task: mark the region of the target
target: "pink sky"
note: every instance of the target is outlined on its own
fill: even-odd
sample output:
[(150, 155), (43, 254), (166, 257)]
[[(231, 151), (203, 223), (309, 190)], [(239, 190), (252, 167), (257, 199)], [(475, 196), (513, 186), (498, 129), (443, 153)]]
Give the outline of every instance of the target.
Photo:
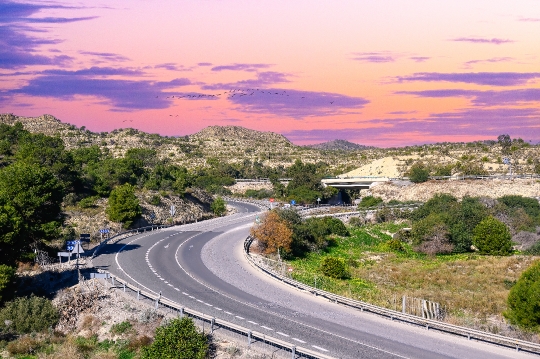
[(6, 0), (0, 2), (0, 111), (26, 116), (51, 114), (63, 121), (95, 131), (105, 131), (129, 127), (170, 136), (191, 134), (209, 125), (235, 125), (283, 134), (297, 144), (317, 143), (337, 139), (384, 147), (447, 141), (466, 141), (492, 139), (503, 133), (537, 143), (540, 138), (540, 2), (536, 0), (509, 1), (489, 0), (443, 2), (430, 0), (270, 1), (229, 0), (157, 1), (128, 0), (106, 1), (24, 1)]

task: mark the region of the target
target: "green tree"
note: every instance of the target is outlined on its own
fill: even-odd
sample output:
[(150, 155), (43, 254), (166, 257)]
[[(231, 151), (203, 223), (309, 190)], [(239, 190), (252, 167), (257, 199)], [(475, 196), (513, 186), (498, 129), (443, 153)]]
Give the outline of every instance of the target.
[(138, 199), (135, 195), (135, 191), (133, 186), (129, 184), (124, 184), (113, 189), (109, 197), (108, 208), (105, 210), (110, 221), (123, 223), (124, 228), (129, 228), (135, 219), (136, 219), (142, 214)]
[(142, 359), (202, 359), (206, 358), (209, 349), (209, 345), (207, 336), (197, 331), (192, 319), (185, 317), (180, 319), (174, 319), (166, 325), (157, 328), (155, 338), (152, 344), (142, 349)]
[(538, 331), (540, 324), (540, 261), (537, 261), (521, 274), (520, 278), (511, 289), (507, 300), (508, 310), (504, 313), (505, 317), (509, 319), (511, 323), (519, 326), (525, 329), (530, 330)]
[(215, 216), (221, 216), (225, 214), (226, 212), (226, 203), (223, 199), (223, 198), (218, 196), (212, 203), (211, 205), (211, 209)]
[(361, 199), (361, 201), (358, 205), (358, 209), (360, 209), (378, 206), (383, 203), (383, 199), (379, 197), (370, 196), (366, 196)]
[(426, 182), (429, 178), (429, 169), (425, 166), (423, 162), (416, 162), (416, 163), (412, 165), (408, 173), (408, 176), (410, 180), (414, 183), (419, 183)]
[(16, 162), (0, 170), (0, 263), (13, 263), (25, 256), (29, 249), (29, 244), (38, 241), (52, 239), (58, 235), (62, 221), (60, 216), (61, 204), (63, 197), (63, 187), (50, 171), (35, 164)]
[(491, 216), (488, 216), (475, 227), (473, 233), (473, 243), (478, 249), (480, 253), (494, 255), (509, 255), (512, 251), (511, 235), (506, 225), (495, 218)]

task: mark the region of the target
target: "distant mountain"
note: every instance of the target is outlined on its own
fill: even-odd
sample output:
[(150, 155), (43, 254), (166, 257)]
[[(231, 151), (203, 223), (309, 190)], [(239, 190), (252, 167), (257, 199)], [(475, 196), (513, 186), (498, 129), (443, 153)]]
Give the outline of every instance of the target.
[(352, 151), (359, 150), (372, 149), (375, 147), (361, 145), (350, 142), (349, 141), (336, 139), (336, 140), (326, 142), (318, 144), (310, 145), (305, 146), (307, 147), (322, 150), (333, 150)]

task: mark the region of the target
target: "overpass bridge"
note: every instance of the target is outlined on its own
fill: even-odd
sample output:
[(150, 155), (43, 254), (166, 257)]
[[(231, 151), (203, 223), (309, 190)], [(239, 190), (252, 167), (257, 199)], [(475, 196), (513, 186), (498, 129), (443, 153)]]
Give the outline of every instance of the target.
[(372, 187), (376, 183), (387, 182), (391, 179), (387, 177), (365, 176), (367, 177), (344, 177), (328, 178), (322, 179), (322, 183), (325, 187), (329, 186), (340, 189), (368, 189)]

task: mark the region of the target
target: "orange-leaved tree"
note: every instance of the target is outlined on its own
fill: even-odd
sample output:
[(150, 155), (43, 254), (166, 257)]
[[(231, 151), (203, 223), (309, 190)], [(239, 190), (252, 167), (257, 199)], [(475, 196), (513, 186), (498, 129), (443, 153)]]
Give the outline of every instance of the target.
[(261, 248), (268, 254), (277, 252), (279, 248), (283, 250), (289, 251), (292, 243), (292, 231), (282, 219), (273, 211), (266, 214), (262, 219), (261, 224), (256, 226), (251, 229), (251, 235), (257, 239)]

